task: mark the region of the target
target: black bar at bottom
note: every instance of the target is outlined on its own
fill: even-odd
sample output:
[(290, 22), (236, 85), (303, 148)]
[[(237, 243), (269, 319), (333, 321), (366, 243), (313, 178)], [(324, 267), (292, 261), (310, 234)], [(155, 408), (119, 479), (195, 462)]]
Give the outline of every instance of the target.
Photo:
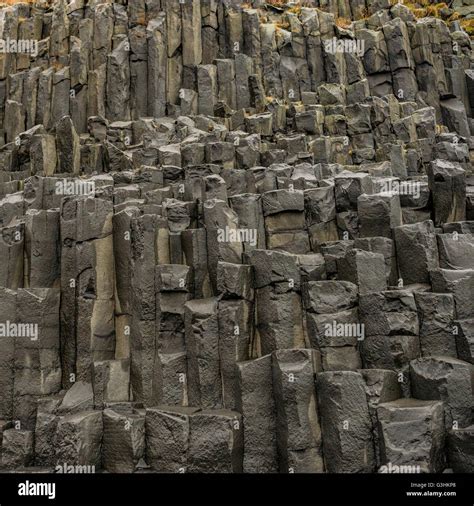
[(295, 475), (242, 475), (154, 474), (149, 473), (128, 475), (104, 474), (91, 475), (71, 474), (0, 474), (0, 506), (10, 506), (27, 504), (64, 505), (155, 505), (164, 506), (173, 505), (238, 506), (289, 505), (294, 506), (365, 505), (389, 506), (394, 505), (443, 505), (470, 506), (474, 504), (474, 480), (472, 475), (466, 474), (393, 474)]

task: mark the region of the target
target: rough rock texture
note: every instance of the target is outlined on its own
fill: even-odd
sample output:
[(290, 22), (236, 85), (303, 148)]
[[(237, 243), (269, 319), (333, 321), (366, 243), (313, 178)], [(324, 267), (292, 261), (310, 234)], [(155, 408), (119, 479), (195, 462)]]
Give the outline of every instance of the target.
[(29, 465), (127, 473), (140, 472), (382, 472), (383, 466), (402, 466), (404, 471), (473, 471), (474, 251), (474, 45), (467, 31), (474, 15), (471, 0), (456, 0), (446, 5), (384, 0), (33, 0), (0, 2), (0, 40), (22, 40), (22, 50), (0, 52), (0, 467), (15, 471)]

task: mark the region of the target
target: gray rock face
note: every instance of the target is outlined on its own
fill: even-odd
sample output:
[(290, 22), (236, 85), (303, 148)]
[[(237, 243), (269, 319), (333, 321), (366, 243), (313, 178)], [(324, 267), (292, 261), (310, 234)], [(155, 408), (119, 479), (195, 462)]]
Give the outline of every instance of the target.
[(428, 174), (430, 190), (433, 196), (434, 220), (436, 227), (442, 223), (449, 222), (461, 221), (465, 219), (465, 191), (466, 187), (465, 182), (465, 171), (457, 164), (441, 160), (435, 160), (430, 165)]
[(380, 444), (378, 426), (377, 408), (379, 404), (394, 401), (402, 397), (402, 393), (396, 372), (382, 369), (366, 369), (360, 371), (364, 379), (370, 417), (372, 424), (372, 428), (376, 463), (377, 467), (380, 466)]
[(74, 384), (67, 392), (58, 408), (58, 414), (72, 414), (87, 410), (93, 409), (94, 405), (94, 396), (93, 389), (91, 384), (80, 381)]
[(470, 319), (471, 320), (462, 320), (455, 322), (454, 326), (454, 330), (456, 337), (456, 342), (458, 357), (462, 360), (467, 362), (474, 363), (474, 320)]
[(474, 235), (470, 234), (453, 234), (439, 234), (437, 237), (440, 262), (440, 267), (445, 269), (460, 270), (474, 268)]
[(325, 465), (328, 472), (374, 472), (375, 460), (371, 423), (363, 379), (359, 373), (348, 371), (321, 372), (317, 376), (316, 387), (319, 399)]
[(7, 1), (0, 6), (0, 39), (36, 41), (38, 51), (0, 51), (0, 294), (0, 463), (8, 471), (76, 466), (112, 472), (232, 473), (385, 472), (390, 465), (420, 467), (420, 471), (472, 470), (472, 365), (474, 361), (474, 45), (468, 32), (473, 0), (453, 0), (448, 7), (381, 0), (90, 0)]
[(412, 391), (414, 398), (426, 400), (443, 400), (445, 412), (445, 427), (462, 428), (471, 425), (473, 417), (474, 400), (472, 379), (473, 373), (473, 366), (468, 363), (448, 357), (428, 357), (415, 360), (410, 363), (410, 372)]
[[(394, 401), (380, 404), (377, 409), (379, 424), (381, 456), (381, 462), (385, 465), (390, 464), (400, 466), (410, 466), (411, 472), (437, 472), (444, 467), (444, 454), (445, 440), (443, 403), (438, 401), (424, 401), (412, 399), (401, 399)], [(420, 440), (423, 444), (417, 444)]]
[(144, 457), (145, 443), (145, 417), (138, 414), (121, 413), (112, 409), (105, 409), (103, 412), (103, 453), (104, 469), (110, 472), (117, 473), (130, 473), (134, 471), (140, 459)]
[(357, 286), (350, 282), (346, 281), (322, 281), (320, 282), (310, 282), (305, 285), (303, 293), (303, 301), (306, 309), (319, 314), (333, 313), (353, 307), (357, 301)]
[(474, 302), (471, 296), (474, 285), (474, 269), (457, 270), (437, 269), (430, 272), (431, 283), (434, 292), (441, 293), (452, 293), (454, 298), (456, 316), (460, 319), (467, 319), (472, 316), (474, 309)]
[[(220, 472), (235, 473), (242, 472), (243, 462), (243, 433), (242, 418), (239, 413), (225, 410), (205, 410), (194, 414), (190, 418), (190, 440), (187, 471), (192, 472)], [(208, 437), (212, 433), (212, 440)]]
[(59, 418), (57, 426), (55, 443), (56, 447), (56, 458), (57, 464), (78, 465), (94, 466), (95, 469), (99, 469), (101, 465), (101, 453), (103, 430), (102, 411), (83, 411), (78, 413), (64, 416)]
[(279, 456), (280, 472), (322, 472), (324, 468), (321, 445), (321, 431), (318, 416), (317, 398), (314, 383), (314, 379), (317, 372), (317, 356), (315, 350), (280, 350), (273, 353), (273, 381), (277, 410), (276, 420), (277, 444)]
[(338, 278), (349, 281), (359, 286), (359, 294), (362, 295), (385, 290), (387, 287), (385, 272), (385, 260), (382, 254), (354, 249), (346, 254), (344, 258), (337, 260)]
[(2, 446), (2, 466), (8, 469), (14, 469), (20, 467), (27, 467), (33, 463), (34, 455), (34, 450), (33, 439), (34, 435), (32, 431), (26, 431), (14, 429), (8, 429), (3, 431)]
[(423, 356), (442, 355), (450, 356), (456, 358), (458, 354), (454, 337), (454, 301), (452, 296), (449, 294), (415, 293), (415, 299), (420, 321), (420, 332), (419, 330), (421, 352)]
[(217, 301), (213, 299), (203, 299), (186, 303), (185, 310), (185, 336), (187, 351), (187, 372), (188, 398), (191, 405), (201, 406), (212, 408), (220, 407), (222, 403), (222, 392), (219, 371), (219, 362)]
[(146, 435), (146, 459), (148, 464), (156, 471), (173, 473), (180, 472), (180, 469), (185, 470), (187, 465), (187, 456), (189, 449), (190, 427), (190, 416), (200, 410), (196, 408), (181, 407), (174, 408), (161, 407), (163, 408), (147, 408), (145, 421)]
[(448, 432), (449, 460), (454, 472), (459, 473), (472, 473), (474, 469), (474, 454), (473, 439), (474, 427), (470, 426), (462, 429), (452, 430)]
[(430, 220), (426, 222), (404, 225), (394, 229), (394, 235), (397, 252), (400, 275), (403, 280), (404, 284), (421, 283), (429, 282), (429, 271), (437, 268), (439, 264), (436, 240), (433, 224)]
[(359, 308), (361, 319), (365, 324), (366, 334), (370, 336), (373, 335), (419, 335), (419, 321), (414, 297), (412, 293), (407, 290), (394, 290), (364, 295), (360, 297), (359, 304)]
[(238, 409), (242, 414), (242, 420), (244, 428), (244, 449), (243, 472), (276, 472), (278, 469), (277, 450), (275, 401), (273, 393), (272, 368), (272, 358), (270, 354), (255, 360), (238, 363), (239, 391)]

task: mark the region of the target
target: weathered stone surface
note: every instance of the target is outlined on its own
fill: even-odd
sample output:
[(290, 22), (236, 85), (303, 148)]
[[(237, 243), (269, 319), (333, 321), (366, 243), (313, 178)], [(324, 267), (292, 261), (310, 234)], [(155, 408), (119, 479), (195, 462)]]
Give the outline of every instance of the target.
[(452, 430), (448, 432), (448, 452), (450, 465), (455, 473), (472, 473), (474, 469), (474, 449), (473, 444), (474, 430), (474, 426), (472, 426), (461, 429)]
[(222, 406), (222, 391), (220, 379), (219, 342), (219, 331), (218, 326), (217, 299), (202, 299), (187, 302), (185, 306), (185, 341), (188, 352), (187, 357), (187, 377), (188, 397), (190, 405), (208, 408), (217, 408)]
[(359, 300), (359, 308), (361, 319), (365, 324), (366, 335), (413, 335), (417, 336), (419, 333), (419, 323), (415, 299), (412, 293), (406, 290), (394, 290), (378, 293), (374, 293), (361, 296)]
[(346, 280), (351, 282), (358, 286), (360, 296), (370, 293), (384, 291), (387, 287), (385, 272), (385, 260), (382, 254), (354, 249), (348, 252), (343, 258), (337, 260), (338, 279)]
[(421, 352), (423, 356), (442, 355), (449, 356), (457, 358), (456, 344), (454, 330), (454, 302), (453, 297), (449, 294), (440, 294), (415, 292), (415, 300), (419, 316), (420, 324), (420, 333), (419, 331)]
[(399, 399), (402, 395), (399, 381), (395, 372), (382, 369), (365, 369), (360, 371), (364, 379), (370, 417), (371, 418), (375, 452), (376, 464), (380, 466), (380, 446), (378, 426), (377, 409), (378, 405), (382, 403), (389, 402)]
[(363, 378), (359, 373), (350, 371), (321, 372), (317, 376), (316, 388), (319, 400), (323, 443), (323, 450), (325, 465), (328, 472), (373, 472), (375, 462), (371, 423), (365, 391)]
[(105, 403), (120, 402), (128, 402), (130, 394), (130, 384), (129, 380), (130, 374), (130, 364), (128, 360), (107, 360), (109, 361), (94, 362), (93, 367), (93, 380), (92, 380), (94, 396), (94, 404), (96, 409), (101, 409)]
[(458, 319), (466, 319), (471, 318), (474, 311), (474, 301), (472, 297), (472, 292), (474, 285), (474, 270), (471, 269), (461, 270), (435, 269), (430, 272), (431, 283), (434, 292), (441, 293), (452, 293), (454, 298), (456, 315)]
[(457, 164), (442, 160), (434, 160), (430, 165), (428, 173), (430, 190), (433, 196), (434, 223), (437, 226), (447, 222), (461, 221), (465, 219), (465, 212), (466, 208), (465, 203), (466, 194), (465, 183), (465, 171)]
[(192, 414), (197, 412), (199, 408), (175, 407), (177, 408), (162, 406), (164, 407), (150, 408), (146, 410), (145, 424), (146, 438), (146, 461), (155, 471), (173, 473), (185, 471), (187, 466), (187, 455), (189, 450), (190, 438), (190, 418)]
[(103, 412), (103, 455), (104, 469), (110, 472), (119, 473), (130, 473), (134, 471), (140, 459), (143, 458), (145, 449), (145, 417), (137, 414), (121, 413), (112, 409), (105, 409)]
[(470, 269), (474, 268), (474, 234), (438, 234), (437, 236), (438, 248), (441, 268), (456, 270)]
[[(438, 401), (427, 401), (411, 399), (402, 399), (391, 402), (380, 404), (377, 409), (377, 414), (379, 422), (381, 459), (383, 465), (389, 464), (401, 466), (410, 466), (413, 472), (438, 472), (444, 468), (445, 462), (444, 448), (445, 442), (443, 404)], [(423, 444), (417, 444), (421, 440)]]
[[(272, 284), (288, 285), (289, 290), (291, 285), (297, 289), (300, 283), (300, 275), (297, 262), (297, 256), (284, 252), (265, 250), (255, 250), (246, 254), (246, 260), (248, 264), (253, 266), (255, 277), (255, 288), (262, 288)], [(291, 284), (290, 280), (294, 281)]]
[(355, 306), (357, 302), (357, 286), (350, 282), (346, 281), (321, 281), (319, 282), (310, 282), (305, 284), (303, 288), (303, 304), (306, 309), (319, 314), (335, 313), (341, 310), (349, 309)]
[(284, 287), (282, 293), (270, 286), (256, 290), (256, 327), (259, 344), (257, 344), (262, 354), (268, 354), (278, 349), (293, 348), (300, 348), (304, 347), (304, 340), (302, 320), (302, 313), (301, 298), (299, 294), (293, 291), (286, 291), (286, 283), (282, 283)]
[(273, 393), (272, 370), (272, 358), (270, 354), (254, 360), (238, 363), (239, 393), (238, 409), (242, 414), (242, 420), (244, 428), (244, 449), (243, 472), (278, 472), (276, 428), (276, 407)]
[(82, 412), (61, 417), (58, 422), (56, 436), (56, 459), (59, 464), (66, 463), (69, 465), (83, 465), (94, 466), (98, 470), (101, 465), (101, 451), (103, 432), (102, 411), (80, 411)]
[(426, 400), (442, 400), (445, 412), (445, 426), (455, 429), (469, 426), (472, 422), (474, 401), (472, 377), (473, 373), (473, 366), (468, 363), (448, 357), (437, 356), (433, 357), (427, 357), (415, 360), (410, 363), (410, 372), (412, 393), (415, 398)]
[(314, 350), (279, 350), (273, 353), (273, 383), (277, 410), (276, 415), (277, 425), (276, 425), (280, 472), (300, 473), (309, 472), (322, 472), (324, 468), (321, 445), (321, 432), (318, 415), (317, 399), (314, 383), (315, 375), (318, 371), (317, 359)]
[(395, 194), (385, 193), (371, 195), (361, 195), (358, 199), (357, 205), (360, 222), (360, 231), (361, 237), (368, 237), (379, 236), (392, 238), (392, 229), (402, 224), (402, 217), (399, 196)]
[(338, 212), (347, 211), (351, 209), (357, 210), (358, 198), (363, 194), (371, 194), (373, 188), (372, 181), (368, 175), (363, 173), (356, 173), (346, 172), (335, 177), (335, 188), (336, 208)]
[[(243, 460), (243, 433), (242, 418), (239, 413), (227, 410), (204, 410), (190, 415), (190, 437), (187, 472), (209, 472), (236, 473), (242, 472)], [(208, 437), (212, 433), (212, 439)]]
[[(469, 432), (467, 370), (473, 365), (474, 245), (474, 89), (471, 0), (454, 0), (447, 5), (379, 0), (93, 0), (8, 1), (0, 7), (0, 111), (0, 417), (0, 436), (17, 430), (6, 456), (8, 470), (95, 466), (109, 472), (258, 472), (385, 471), (411, 453), (424, 470), (470, 469), (472, 439)], [(446, 425), (438, 430), (438, 407), (396, 409), (412, 413), (401, 429), (379, 433), (376, 410), (401, 396), (444, 402)], [(432, 431), (452, 437), (452, 447), (442, 450), (437, 434), (431, 455)], [(321, 399), (313, 375), (327, 374)], [(21, 51), (20, 41), (34, 42), (34, 51)], [(455, 415), (464, 427), (453, 430)]]
[(462, 360), (467, 362), (474, 363), (474, 319), (469, 319), (467, 320), (457, 320), (454, 324), (453, 332), (455, 333), (456, 344), (458, 357)]
[(94, 396), (93, 389), (91, 384), (78, 381), (68, 390), (61, 403), (58, 407), (58, 413), (63, 414), (71, 414), (93, 409), (94, 405)]
[(394, 235), (397, 251), (400, 274), (404, 284), (421, 283), (429, 282), (429, 271), (439, 266), (436, 240), (432, 221), (425, 222), (407, 225), (403, 225), (394, 229)]
[(8, 469), (14, 469), (20, 467), (27, 467), (33, 463), (34, 455), (34, 435), (32, 431), (28, 431), (15, 429), (8, 429), (3, 431), (2, 446), (2, 466)]

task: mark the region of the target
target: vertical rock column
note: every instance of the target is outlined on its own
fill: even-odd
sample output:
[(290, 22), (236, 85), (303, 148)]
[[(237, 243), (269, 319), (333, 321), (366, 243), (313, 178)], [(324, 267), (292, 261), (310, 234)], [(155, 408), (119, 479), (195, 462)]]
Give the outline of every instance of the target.
[(272, 358), (270, 354), (254, 360), (238, 363), (239, 393), (238, 411), (242, 413), (242, 418), (244, 430), (244, 448), (243, 471), (247, 473), (269, 473), (278, 472), (278, 456), (276, 432), (276, 414), (275, 401), (273, 393), (272, 366)]
[(375, 458), (372, 434), (372, 427), (365, 390), (365, 386), (361, 373), (350, 371), (331, 371), (318, 374), (316, 388), (319, 402), (323, 440), (323, 451), (326, 468), (328, 472), (374, 472)]
[(24, 272), (25, 268), (23, 255), (25, 240), (24, 234), (25, 228), (22, 224), (13, 222), (10, 226), (0, 228), (0, 255), (3, 260), (0, 269), (0, 286), (7, 288), (16, 289), (24, 285)]
[(58, 210), (29, 210), (26, 214), (26, 221), (25, 225), (26, 237), (26, 250), (27, 268), (25, 273), (25, 277), (27, 281), (27, 286), (47, 288), (58, 286), (60, 279), (60, 259), (59, 236), (59, 222), (60, 214)]
[(265, 192), (262, 197), (262, 201), (263, 213), (265, 217), (266, 241), (269, 249), (275, 249), (287, 251), (291, 253), (304, 254), (310, 252), (310, 246), (308, 234), (306, 229), (304, 209), (304, 196), (302, 191), (296, 190), (274, 190), (276, 191)]
[(226, 409), (236, 410), (238, 401), (238, 377), (237, 362), (249, 360), (252, 345), (253, 331), (253, 302), (254, 296), (252, 271), (250, 266), (219, 262), (217, 272), (218, 292), (221, 298), (218, 307), (219, 341), (219, 354), (223, 394), (223, 404)]
[(157, 265), (155, 272), (156, 306), (156, 347), (155, 368), (157, 392), (157, 401), (161, 404), (172, 406), (188, 406), (187, 373), (185, 337), (185, 324), (184, 317), (186, 301), (190, 299), (192, 287), (191, 283), (190, 268), (183, 265), (168, 265)]
[(227, 202), (217, 199), (205, 200), (204, 207), (204, 223), (206, 231), (208, 258), (208, 267), (211, 284), (215, 293), (217, 286), (217, 263), (221, 261), (238, 264), (242, 263), (243, 244), (242, 243), (244, 238), (240, 234), (237, 214), (228, 206)]
[(166, 19), (164, 14), (150, 21), (147, 27), (148, 55), (148, 115), (154, 117), (161, 117), (165, 115), (166, 111), (166, 84), (167, 68), (166, 45), (165, 41), (166, 37)]
[(414, 296), (412, 292), (407, 290), (391, 290), (382, 292), (364, 295), (359, 297), (359, 309), (361, 322), (365, 325), (365, 338), (362, 343), (361, 352), (365, 368), (377, 368), (397, 371), (399, 383), (405, 397), (410, 397), (409, 366), (410, 361), (420, 356), (419, 320)]
[(218, 307), (216, 298), (198, 299), (188, 301), (185, 305), (185, 340), (187, 355), (187, 375), (188, 401), (190, 406), (201, 407), (208, 409), (216, 409), (222, 407), (222, 386), (220, 372), (219, 347)]
[(256, 337), (254, 351), (257, 355), (266, 355), (278, 349), (305, 348), (302, 308), (300, 290), (300, 272), (296, 256), (285, 252), (257, 249), (246, 254), (248, 264), (254, 267), (256, 295)]
[(146, 214), (131, 219), (131, 239), (132, 243), (131, 270), (131, 319), (130, 338), (131, 382), (133, 399), (146, 405), (157, 404), (157, 378), (155, 365), (156, 355), (156, 324), (155, 267), (157, 263), (158, 230), (163, 220), (155, 215)]
[[(63, 387), (68, 388), (71, 381), (81, 379), (90, 382), (91, 372), (91, 365), (94, 360), (114, 359), (115, 345), (114, 304), (114, 265), (112, 223), (112, 202), (103, 199), (84, 197), (67, 197), (62, 201), (60, 218), (61, 254), (61, 355), (63, 373)], [(76, 377), (70, 375), (74, 373)]]
[[(381, 462), (385, 465), (390, 464), (398, 466), (410, 466), (412, 472), (441, 472), (445, 464), (445, 432), (443, 408), (442, 402), (436, 401), (427, 401), (412, 399), (400, 399), (395, 401), (380, 404), (377, 408), (377, 414), (379, 422), (380, 445), (381, 451)], [(409, 468), (404, 470), (398, 472), (410, 472)]]
[[(0, 337), (0, 344), (2, 351), (0, 355), (0, 387), (2, 394), (0, 397), (0, 420), (13, 420), (14, 381), (15, 363), (15, 337), (8, 335)], [(17, 319), (17, 314), (16, 299), (17, 295), (15, 291), (5, 288), (0, 288), (0, 298), (1, 302), (0, 309), (0, 322), (5, 325), (9, 322), (16, 323)]]
[(125, 359), (130, 358), (130, 330), (132, 309), (131, 302), (132, 291), (131, 286), (132, 235), (131, 224), (133, 218), (137, 216), (139, 212), (137, 208), (130, 207), (114, 214), (113, 219), (114, 252), (115, 266), (115, 320), (116, 336), (115, 359)]
[(359, 323), (359, 315), (357, 305), (358, 296), (357, 291), (357, 286), (347, 281), (311, 281), (303, 284), (303, 301), (306, 312), (306, 320), (309, 342), (313, 348), (319, 350), (322, 356), (322, 364), (323, 370), (355, 370), (361, 368), (361, 359), (356, 345), (365, 338), (365, 333)]
[(37, 396), (51, 395), (58, 392), (61, 388), (61, 368), (59, 343), (59, 308), (60, 294), (57, 288), (30, 288), (19, 290), (17, 294), (17, 312), (18, 334), (15, 338), (14, 383), (14, 390), (13, 419), (21, 422), (23, 428), (33, 429), (35, 425)]
[(288, 472), (293, 473), (322, 472), (324, 468), (322, 455), (321, 436), (315, 387), (315, 374), (320, 371), (320, 357), (317, 351), (304, 349), (296, 350), (277, 350), (272, 354), (273, 386), (276, 408), (276, 428), (279, 459), (279, 470), (284, 473)]

